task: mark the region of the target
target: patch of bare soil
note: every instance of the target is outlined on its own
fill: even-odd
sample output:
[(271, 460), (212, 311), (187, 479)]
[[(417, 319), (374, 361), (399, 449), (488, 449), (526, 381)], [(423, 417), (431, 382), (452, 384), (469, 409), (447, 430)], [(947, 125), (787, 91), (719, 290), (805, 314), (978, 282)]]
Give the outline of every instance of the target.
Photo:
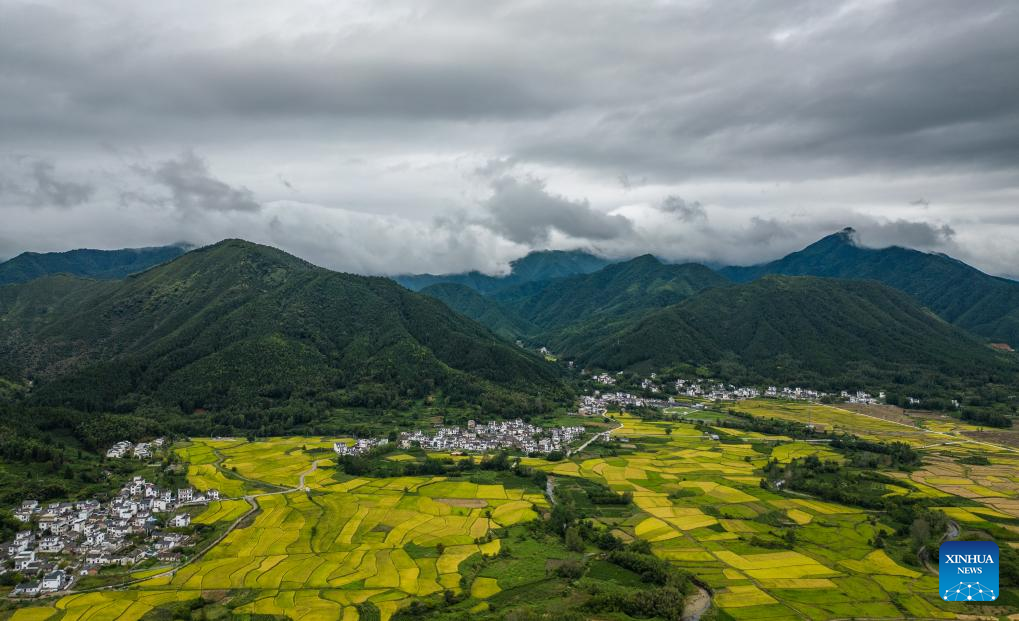
[(1012, 447), (1019, 448), (1019, 430), (1000, 430), (968, 431), (963, 432), (964, 435), (973, 439)]
[(435, 498), (436, 501), (452, 506), (468, 508), (482, 508), (488, 505), (487, 501), (482, 499), (445, 498)]
[(894, 422), (912, 425), (916, 423), (911, 417), (907, 415), (903, 409), (896, 406), (875, 404), (860, 404), (847, 403), (843, 404), (839, 404), (838, 407), (851, 411)]

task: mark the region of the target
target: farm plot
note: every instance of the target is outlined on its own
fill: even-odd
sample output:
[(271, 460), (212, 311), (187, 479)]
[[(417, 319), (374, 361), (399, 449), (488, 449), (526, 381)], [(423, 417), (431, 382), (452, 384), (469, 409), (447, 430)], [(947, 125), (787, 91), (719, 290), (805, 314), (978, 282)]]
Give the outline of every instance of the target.
[[(773, 446), (770, 456), (756, 452), (751, 443), (729, 444), (675, 431), (677, 424), (639, 421), (622, 414), (615, 417), (623, 426), (614, 434), (631, 438), (639, 450), (617, 457), (590, 459), (577, 463), (548, 466), (553, 473), (592, 479), (618, 491), (629, 491), (640, 514), (619, 526), (629, 535), (647, 540), (656, 554), (695, 574), (716, 590), (715, 604), (736, 620), (791, 618), (830, 619), (855, 616), (902, 617), (899, 605), (930, 618), (950, 616), (933, 597), (915, 594), (936, 593), (937, 578), (903, 566), (871, 545), (878, 528), (865, 510), (809, 498), (784, 495), (761, 489), (756, 471), (772, 458), (784, 461), (813, 454), (821, 458), (838, 460), (842, 457), (822, 443), (786, 442)], [(776, 522), (796, 532), (796, 544), (780, 552), (754, 543), (774, 532)], [(785, 417), (818, 414), (793, 408)], [(876, 434), (882, 433), (887, 422), (878, 422)], [(673, 428), (671, 436), (663, 432), (667, 424)], [(899, 591), (890, 590), (893, 580)]]
[[(437, 477), (338, 480), (319, 451), (327, 442), (316, 438), (287, 438), (274, 441), (235, 444), (217, 448), (225, 466), (236, 469), (242, 476), (278, 485), (297, 484), (300, 474), (318, 460), (317, 477), (305, 479), (310, 490), (255, 494), (258, 510), (250, 524), (236, 529), (200, 559), (170, 575), (149, 578), (127, 590), (72, 595), (57, 601), (56, 609), (41, 607), (20, 614), (27, 621), (62, 611), (62, 619), (96, 621), (140, 618), (159, 605), (196, 598), (208, 591), (242, 591), (251, 593), (250, 601), (235, 609), (235, 613), (281, 615), (295, 619), (355, 619), (357, 603), (372, 602), (386, 619), (410, 598), (447, 590), (460, 591), (460, 564), (475, 554), (497, 555), (501, 541), (488, 537), (491, 529), (535, 519), (534, 503), (545, 503), (541, 495), (496, 484), (480, 484)], [(212, 504), (194, 520), (198, 523), (235, 521), (249, 509), (245, 500), (225, 500)], [(198, 467), (212, 466), (218, 458), (209, 445), (197, 440), (182, 453), (199, 461)], [(497, 576), (474, 581), (470, 595), (481, 600), (501, 592)]]

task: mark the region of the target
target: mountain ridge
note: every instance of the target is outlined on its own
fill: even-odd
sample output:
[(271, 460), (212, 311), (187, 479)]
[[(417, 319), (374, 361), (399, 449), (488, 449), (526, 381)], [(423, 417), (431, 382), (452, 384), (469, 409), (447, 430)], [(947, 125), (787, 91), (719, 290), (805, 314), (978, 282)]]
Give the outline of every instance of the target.
[(491, 276), (478, 271), (442, 275), (426, 274), (393, 276), (394, 280), (409, 289), (417, 291), (434, 284), (451, 283), (463, 285), (486, 294), (517, 285), (596, 271), (613, 262), (581, 250), (567, 251), (546, 250), (530, 252), (523, 257), (510, 261), (511, 270), (509, 274), (501, 276)]
[(84, 248), (60, 252), (24, 252), (6, 261), (0, 262), (0, 285), (26, 282), (36, 278), (60, 273), (103, 280), (123, 278), (173, 259), (194, 248), (189, 244), (180, 243), (163, 246), (101, 250)]
[(708, 268), (696, 263), (666, 264), (649, 253), (626, 261), (611, 264), (595, 272), (515, 287), (492, 294), (493, 298), (545, 331), (555, 331), (578, 321), (590, 320), (596, 316), (618, 317), (632, 312), (667, 306), (712, 287), (727, 285), (728, 281)]
[(407, 291), (386, 278), (335, 273), (273, 248), (239, 240), (224, 240), (120, 281), (85, 281), (60, 275), (0, 288), (0, 343), (24, 376), (41, 380), (34, 397), (43, 402), (89, 410), (128, 407), (151, 401), (179, 407), (183, 411), (284, 403), (296, 399), (357, 406), (441, 394), (457, 403), (523, 404), (536, 395), (563, 396), (566, 392), (555, 370), (538, 358), (498, 339), (486, 329), (455, 314), (437, 300)]
[(949, 322), (989, 340), (1019, 346), (1019, 282), (989, 275), (955, 258), (939, 253), (930, 253), (898, 246), (877, 249), (858, 245), (852, 229), (843, 229), (783, 258), (759, 265), (742, 267), (732, 266), (718, 270), (721, 274), (737, 282), (748, 282), (767, 274), (875, 280), (909, 294)]
[(716, 366), (752, 381), (812, 381), (816, 384), (867, 385), (924, 382), (933, 377), (950, 385), (955, 377), (977, 378), (982, 381), (1015, 380), (1015, 358), (997, 354), (970, 335), (927, 311), (908, 295), (875, 281), (830, 279), (807, 276), (768, 275), (748, 283), (711, 289), (677, 304), (647, 313), (625, 325), (595, 324), (562, 336), (554, 345), (561, 354), (587, 365), (608, 369), (661, 368), (679, 364)]

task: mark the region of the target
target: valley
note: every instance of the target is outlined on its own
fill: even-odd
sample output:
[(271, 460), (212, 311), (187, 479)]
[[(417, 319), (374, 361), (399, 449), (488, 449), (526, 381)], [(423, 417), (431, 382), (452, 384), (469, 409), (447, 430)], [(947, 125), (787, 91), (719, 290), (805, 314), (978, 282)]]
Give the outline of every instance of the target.
[[(725, 406), (701, 423), (698, 410), (663, 411), (668, 420), (643, 420), (627, 413), (612, 412), (608, 433), (568, 459), (556, 462), (524, 456), (506, 470), (469, 470), (434, 476), (350, 476), (337, 467), (330, 438), (195, 439), (174, 448), (187, 467), (188, 481), (199, 490), (218, 489), (224, 497), (195, 514), (194, 522), (235, 526), (203, 556), (177, 569), (155, 570), (127, 587), (72, 594), (15, 610), (12, 620), (147, 619), (181, 604), (238, 615), (271, 615), (296, 619), (390, 619), (417, 600), (418, 618), (445, 618), (462, 610), (482, 619), (525, 609), (555, 610), (556, 602), (540, 600), (561, 588), (571, 606), (598, 606), (599, 575), (612, 574), (615, 585), (640, 584), (640, 576), (612, 563), (612, 549), (645, 546), (650, 553), (693, 578), (711, 594), (711, 619), (951, 618), (976, 611), (973, 604), (939, 601), (936, 576), (917, 559), (917, 549), (943, 533), (916, 534), (894, 511), (943, 512), (957, 535), (992, 534), (1010, 559), (1019, 543), (1019, 452), (965, 439), (959, 432), (918, 429), (825, 405), (758, 399), (730, 404), (760, 421), (774, 420), (849, 433), (865, 442), (900, 442), (917, 452), (922, 464), (905, 469), (878, 467), (884, 478), (861, 487), (866, 507), (764, 483), (772, 470), (815, 459), (857, 471), (851, 464), (876, 448), (850, 451), (781, 434), (754, 432), (728, 422)], [(530, 543), (559, 536), (534, 527), (552, 519), (586, 532), (572, 550), (554, 542), (535, 561)], [(395, 463), (421, 461), (427, 456), (413, 450), (391, 450), (371, 458)], [(548, 570), (547, 562), (581, 564), (576, 577), (566, 579)], [(1005, 611), (1019, 604), (1019, 585), (1011, 585), (994, 610)], [(552, 478), (558, 505), (549, 505), (538, 478)], [(427, 458), (458, 461), (467, 458), (429, 452)], [(891, 498), (888, 510), (874, 512), (872, 503)], [(245, 498), (258, 505), (252, 515), (245, 515)], [(986, 457), (987, 464), (966, 464), (972, 456)], [(622, 505), (602, 496), (626, 495)], [(707, 427), (719, 440), (702, 434)]]
[[(1016, 355), (923, 306), (914, 294), (877, 281), (768, 273), (739, 282), (699, 264), (667, 264), (649, 255), (620, 261), (590, 260), (581, 253), (538, 253), (514, 263), (515, 274), (402, 279), (420, 294), (385, 279), (331, 272), (275, 249), (227, 239), (118, 279), (47, 274), (0, 288), (0, 456), (4, 512), (7, 596), (0, 604), (0, 619), (18, 621), (221, 619), (568, 621), (656, 619), (678, 621), (1006, 618), (1019, 612), (1019, 450), (1014, 429), (1019, 372)], [(940, 599), (935, 551), (943, 540), (988, 540), (1001, 549), (1001, 590), (993, 602), (974, 604)]]

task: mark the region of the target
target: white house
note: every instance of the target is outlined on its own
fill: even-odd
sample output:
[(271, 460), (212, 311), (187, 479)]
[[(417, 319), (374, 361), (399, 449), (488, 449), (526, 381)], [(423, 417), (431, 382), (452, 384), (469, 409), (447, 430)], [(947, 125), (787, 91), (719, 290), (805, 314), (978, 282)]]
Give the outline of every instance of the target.
[(191, 519), (191, 515), (187, 513), (183, 513), (174, 516), (170, 521), (169, 524), (172, 527), (186, 527), (190, 525)]
[(60, 569), (45, 574), (40, 584), (40, 591), (58, 591), (68, 584), (68, 576), (64, 570), (58, 570)]
[(11, 593), (16, 596), (26, 596), (33, 597), (39, 595), (40, 591), (40, 582), (24, 582), (17, 585)]

